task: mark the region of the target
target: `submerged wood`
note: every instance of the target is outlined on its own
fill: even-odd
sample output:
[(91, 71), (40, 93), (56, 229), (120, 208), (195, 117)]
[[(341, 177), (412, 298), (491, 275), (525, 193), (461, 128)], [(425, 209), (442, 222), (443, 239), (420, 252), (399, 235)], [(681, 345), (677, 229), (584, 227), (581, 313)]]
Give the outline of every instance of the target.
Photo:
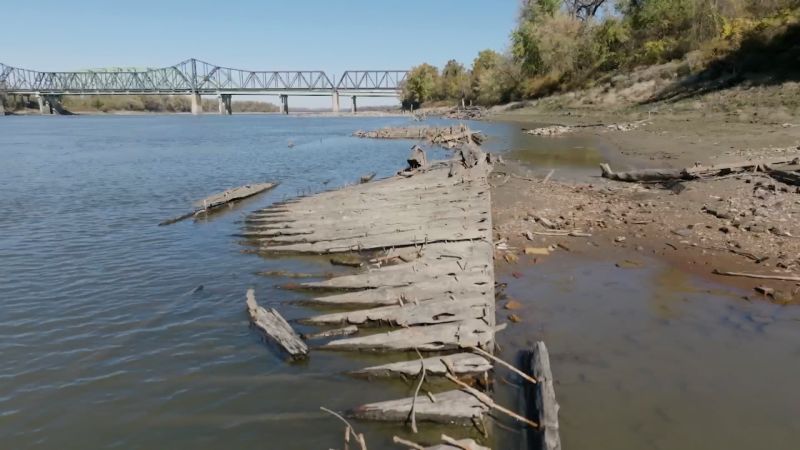
[(774, 171), (778, 177), (784, 172), (769, 168), (774, 165), (798, 164), (800, 158), (793, 157), (768, 158), (707, 166), (701, 165), (680, 169), (648, 169), (625, 172), (613, 172), (608, 164), (600, 164), (603, 177), (617, 181), (634, 182), (661, 182), (675, 180), (690, 180), (722, 176), (745, 171), (765, 171), (769, 175)]
[(341, 328), (326, 330), (320, 332), (303, 334), (302, 338), (306, 340), (310, 340), (344, 336), (355, 334), (359, 331), (357, 326), (352, 325)]
[[(492, 368), (492, 364), (484, 357), (471, 353), (457, 353), (451, 355), (430, 357), (424, 359), (425, 370), (430, 374), (442, 376), (447, 372), (447, 368), (441, 360), (446, 360), (448, 364), (457, 375), (471, 375), (484, 373), (488, 371)], [(421, 366), (420, 360), (415, 360), (405, 361), (369, 367), (352, 372), (353, 375), (364, 375), (378, 377), (389, 377), (402, 375), (409, 376), (413, 376), (419, 373)]]
[[(473, 418), (482, 420), (489, 409), (486, 405), (469, 393), (459, 390), (451, 390), (435, 395), (435, 403), (429, 397), (421, 397), (417, 399), (415, 407), (416, 420), (423, 421), (471, 426)], [(389, 421), (404, 421), (410, 414), (413, 397), (366, 404), (351, 410), (349, 415), (362, 420)]]
[(539, 341), (534, 345), (531, 355), (531, 374), (538, 382), (531, 388), (533, 405), (538, 417), (539, 428), (538, 433), (541, 439), (539, 448), (546, 450), (561, 450), (558, 416), (559, 408), (555, 395), (553, 376), (550, 366), (549, 354), (544, 342)]
[(308, 352), (308, 347), (291, 327), (285, 319), (273, 308), (266, 309), (258, 305), (256, 301), (253, 289), (248, 289), (246, 296), (246, 303), (251, 321), (255, 326), (261, 330), (273, 341), (294, 358), (303, 358), (307, 356)]
[(205, 212), (209, 212), (231, 202), (247, 198), (258, 194), (275, 187), (278, 183), (261, 183), (242, 186), (224, 191), (210, 196), (194, 203), (196, 209), (190, 212), (164, 221), (158, 224), (160, 226), (168, 225)]

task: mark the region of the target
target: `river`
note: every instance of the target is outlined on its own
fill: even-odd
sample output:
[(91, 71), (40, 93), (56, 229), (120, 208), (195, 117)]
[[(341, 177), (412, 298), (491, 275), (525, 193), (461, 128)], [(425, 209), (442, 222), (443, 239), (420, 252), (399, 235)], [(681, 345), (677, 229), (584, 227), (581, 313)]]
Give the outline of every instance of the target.
[[(319, 410), (320, 405), (342, 411), (361, 403), (407, 396), (412, 388), (401, 382), (370, 382), (352, 379), (343, 372), (384, 360), (379, 356), (315, 351), (306, 363), (288, 364), (267, 349), (249, 326), (244, 307), (244, 290), (255, 287), (260, 303), (275, 305), (289, 320), (307, 316), (314, 311), (299, 303), (307, 294), (277, 288), (287, 279), (257, 275), (259, 271), (327, 272), (333, 270), (324, 258), (264, 258), (247, 253), (237, 237), (244, 214), (272, 202), (349, 183), (372, 171), (387, 177), (403, 165), (411, 142), (364, 140), (349, 136), (355, 130), (409, 123), (403, 117), (166, 116), (6, 117), (0, 120), (0, 188), (7, 208), (0, 224), (0, 449), (265, 449), (322, 449), (340, 446), (342, 426)], [(675, 434), (703, 437), (704, 422), (710, 422), (714, 439), (696, 442), (723, 443), (727, 449), (754, 448), (738, 437), (757, 430), (776, 436), (768, 448), (783, 448), (798, 412), (790, 382), (800, 371), (797, 314), (742, 302), (728, 291), (684, 275), (678, 288), (664, 287), (656, 273), (607, 272), (590, 262), (556, 265), (551, 270), (530, 272), (541, 310), (535, 326), (513, 326), (501, 344), (525, 346), (531, 339), (545, 337), (550, 346), (563, 407), (563, 432), (573, 448), (589, 448), (599, 432), (618, 448), (676, 448), (688, 441)], [(554, 149), (540, 141), (520, 137), (516, 124), (474, 123), (493, 137), (488, 148), (509, 151), (537, 164), (584, 172), (594, 169), (599, 150), (584, 142)], [(225, 188), (258, 181), (280, 181), (278, 188), (201, 221), (157, 227), (158, 222), (186, 211), (193, 201)], [(389, 448), (396, 425), (358, 423), (373, 449)], [(510, 402), (519, 397), (513, 386), (497, 384), (497, 397)], [(516, 443), (514, 433), (497, 429), (501, 442)], [(585, 296), (600, 287), (608, 293), (590, 303)], [(594, 273), (569, 284), (568, 271)], [(618, 284), (633, 286), (636, 295), (619, 295)], [(756, 397), (744, 402), (727, 396), (744, 392)], [(616, 326), (620, 320), (636, 330)], [(682, 445), (681, 449), (710, 447)]]

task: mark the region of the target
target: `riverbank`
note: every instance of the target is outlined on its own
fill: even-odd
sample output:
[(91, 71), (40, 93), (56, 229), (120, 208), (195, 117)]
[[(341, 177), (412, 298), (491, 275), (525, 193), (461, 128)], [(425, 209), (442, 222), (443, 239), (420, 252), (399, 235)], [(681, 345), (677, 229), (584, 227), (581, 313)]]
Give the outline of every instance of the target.
[[(703, 277), (749, 289), (753, 297), (781, 303), (800, 303), (798, 284), (792, 281), (762, 280), (714, 275), (713, 270), (793, 277), (800, 273), (800, 188), (778, 182), (762, 174), (745, 174), (717, 179), (676, 183), (671, 189), (662, 186), (615, 182), (600, 178), (599, 166), (595, 175), (585, 176), (555, 172), (546, 183), (542, 181), (547, 172), (512, 160), (497, 169), (493, 178), (496, 240), (505, 238), (514, 248), (561, 246), (557, 251), (577, 250), (601, 254), (632, 250), (642, 255), (657, 256)], [(603, 156), (618, 171), (641, 168), (684, 168), (699, 163), (706, 165), (753, 159), (800, 156), (800, 120), (793, 115), (770, 118), (751, 105), (733, 116), (714, 107), (686, 109), (678, 105), (669, 110), (645, 115), (633, 108), (604, 111), (594, 108), (552, 108), (539, 106), (489, 114), (487, 120), (511, 121), (524, 128), (555, 124), (577, 127), (565, 135), (540, 138), (543, 146), (568, 138), (590, 139), (606, 150)], [(525, 238), (524, 232), (556, 233), (576, 228), (593, 236), (583, 237), (533, 235), (533, 239)], [(644, 119), (644, 126), (628, 131), (585, 125), (624, 123)], [(718, 95), (728, 99), (741, 93), (726, 92)], [(776, 95), (785, 88), (770, 91)], [(620, 261), (624, 266), (637, 263)]]

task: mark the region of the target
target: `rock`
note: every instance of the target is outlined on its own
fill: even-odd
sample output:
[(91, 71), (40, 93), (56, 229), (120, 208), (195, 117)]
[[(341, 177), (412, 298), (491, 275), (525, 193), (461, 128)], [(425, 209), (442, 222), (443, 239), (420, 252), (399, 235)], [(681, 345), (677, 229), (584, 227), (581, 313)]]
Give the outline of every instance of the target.
[(515, 253), (508, 252), (504, 254), (504, 257), (505, 261), (511, 264), (515, 263), (518, 261), (518, 257)]
[(760, 223), (756, 222), (750, 222), (746, 224), (744, 228), (748, 231), (752, 232), (753, 233), (764, 233), (767, 231), (766, 226)]
[(756, 292), (760, 293), (766, 296), (772, 296), (774, 293), (774, 289), (766, 286), (758, 286), (754, 288)]
[(623, 242), (627, 239), (626, 238), (625, 236), (619, 236), (614, 239), (614, 242), (619, 243)]
[(692, 235), (692, 231), (691, 230), (687, 228), (682, 228), (684, 229), (675, 229), (671, 230), (671, 233), (675, 234), (682, 237), (688, 237)]
[(525, 247), (524, 251), (525, 255), (546, 256), (550, 254), (550, 250), (548, 248), (538, 247)]
[(514, 323), (518, 323), (522, 321), (521, 317), (515, 314), (510, 314), (508, 317), (509, 320)]
[(522, 308), (524, 306), (519, 302), (517, 301), (512, 299), (507, 302), (504, 306), (505, 309), (510, 310), (517, 310)]

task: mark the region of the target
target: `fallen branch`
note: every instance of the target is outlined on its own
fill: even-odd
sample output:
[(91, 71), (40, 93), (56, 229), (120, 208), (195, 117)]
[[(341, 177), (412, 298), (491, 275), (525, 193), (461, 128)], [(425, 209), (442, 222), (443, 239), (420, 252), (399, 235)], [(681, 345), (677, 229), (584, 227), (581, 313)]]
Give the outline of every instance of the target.
[[(539, 428), (538, 424), (494, 402), (489, 396), (470, 386), (460, 380), (452, 374), (448, 373), (445, 376), (460, 387), (466, 392), (476, 397), (480, 401), (490, 408), (501, 412), (513, 418), (534, 428)], [(443, 361), (446, 366), (448, 364)]]
[(469, 349), (502, 365), (506, 367), (514, 372), (523, 378), (531, 383), (536, 384), (537, 380), (512, 365), (484, 350), (477, 347), (469, 347)]
[(415, 348), (415, 350), (419, 356), (421, 365), (420, 370), (419, 380), (415, 390), (409, 414), (409, 416), (411, 423), (411, 427), (414, 434), (418, 433), (416, 422), (415, 410), (416, 406), (416, 401), (421, 387), (423, 382), (424, 382), (426, 370), (424, 360), (418, 349)]
[(329, 409), (324, 407), (320, 407), (321, 410), (330, 414), (337, 418), (345, 424), (347, 428), (345, 429), (349, 432), (348, 436), (351, 434), (359, 445), (361, 450), (367, 450), (366, 442), (363, 433), (356, 433), (354, 429), (350, 423), (343, 417), (339, 414)]
[(761, 274), (757, 274), (737, 272), (721, 271), (717, 269), (713, 269), (712, 273), (717, 275), (737, 277), (742, 277), (760, 279), (765, 279), (787, 281), (800, 282), (800, 276), (776, 275)]
[(534, 231), (530, 233), (534, 235), (551, 236), (560, 236), (583, 237), (592, 237), (592, 234), (577, 230), (571, 231), (547, 231), (543, 232), (539, 231)]
[(424, 450), (424, 447), (418, 444), (408, 440), (403, 439), (397, 436), (393, 436), (393, 442), (399, 444), (404, 445), (409, 448), (416, 450)]

